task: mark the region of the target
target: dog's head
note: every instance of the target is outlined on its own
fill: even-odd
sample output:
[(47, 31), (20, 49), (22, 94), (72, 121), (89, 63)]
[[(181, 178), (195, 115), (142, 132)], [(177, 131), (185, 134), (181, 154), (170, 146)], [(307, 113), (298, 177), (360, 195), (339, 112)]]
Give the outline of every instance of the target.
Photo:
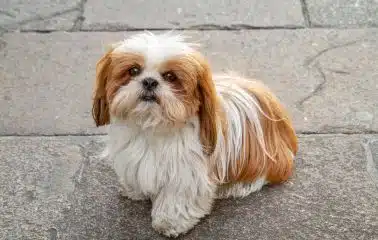
[(108, 124), (113, 119), (131, 121), (145, 128), (150, 127), (154, 128), (179, 125), (186, 122), (190, 117), (199, 116), (201, 128), (201, 137), (205, 144), (212, 148), (215, 144), (216, 138), (216, 117), (217, 99), (209, 65), (204, 57), (190, 44), (186, 42), (184, 37), (170, 33), (160, 34), (142, 33), (133, 36), (118, 43), (99, 60), (96, 71), (96, 83), (93, 102), (93, 118), (98, 126)]

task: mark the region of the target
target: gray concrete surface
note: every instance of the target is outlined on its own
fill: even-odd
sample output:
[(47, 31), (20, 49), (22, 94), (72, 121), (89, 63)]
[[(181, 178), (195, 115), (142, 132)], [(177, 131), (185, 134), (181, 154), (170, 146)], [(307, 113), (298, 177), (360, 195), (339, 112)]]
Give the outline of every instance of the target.
[(339, 1), (331, 0), (306, 0), (311, 21), (314, 27), (315, 26), (342, 27), (359, 27), (378, 26), (378, 1), (374, 0), (337, 0)]
[(96, 62), (103, 52), (103, 46), (143, 29), (154, 30), (177, 29), (193, 36), (193, 40), (200, 42), (215, 71), (235, 70), (247, 76), (261, 79), (275, 91), (292, 114), (297, 132), (301, 134), (295, 174), (289, 182), (281, 186), (271, 187), (243, 199), (217, 201), (211, 214), (194, 229), (181, 239), (359, 239), (378, 240), (378, 62), (377, 1), (349, 0), (331, 1), (297, 0), (283, 1), (273, 0), (233, 1), (157, 1), (106, 1), (84, 0), (54, 1), (27, 1), (7, 0), (0, 3), (0, 239), (81, 239), (164, 239), (152, 230), (150, 219), (150, 203), (129, 201), (118, 194), (119, 187), (109, 161), (98, 156), (103, 146), (103, 129), (96, 129), (90, 115), (91, 94)]
[(67, 30), (72, 28), (76, 19), (77, 19), (80, 14), (80, 8), (81, 2), (80, 0), (60, 1), (47, 0), (31, 1), (24, 1), (6, 0), (0, 2), (0, 26), (7, 29), (36, 30)]
[[(284, 1), (276, 0), (250, 0), (240, 1), (224, 0), (220, 1), (216, 0), (207, 1), (195, 0), (190, 0), (178, 1), (172, 0), (164, 1), (160, 0), (154, 1), (129, 1), (118, 0), (107, 2), (93, 0), (89, 0), (85, 6), (84, 15), (85, 19), (83, 28), (92, 30), (136, 28), (138, 29), (145, 28), (206, 28), (243, 27), (263, 27), (272, 26), (291, 27), (304, 25), (304, 19), (302, 14), (300, 1), (294, 0), (288, 0)], [(278, 9), (277, 4), (281, 5)]]
[[(378, 113), (378, 93), (377, 89), (378, 59), (378, 32), (374, 30), (289, 30), (233, 31), (187, 32), (194, 40), (203, 44), (202, 49), (210, 60), (214, 70), (218, 72), (232, 70), (239, 72), (244, 75), (262, 80), (273, 89), (289, 109), (293, 116), (296, 128), (300, 132), (318, 132), (322, 133), (378, 131), (378, 122), (373, 119)], [(3, 86), (0, 90), (4, 103), (18, 108), (5, 108), (0, 114), (0, 133), (5, 135), (46, 134), (80, 134), (97, 133), (102, 129), (95, 129), (90, 114), (91, 104), (90, 100), (95, 71), (95, 64), (103, 52), (106, 44), (123, 39), (125, 33), (94, 33), (90, 33), (14, 34), (4, 34), (3, 39), (7, 44), (0, 52), (0, 67), (3, 77)]]
[(166, 1), (119, 1), (80, 0), (60, 1), (45, 0), (36, 2), (8, 0), (0, 2), (0, 30), (43, 31), (68, 30), (105, 31), (125, 30), (145, 28), (152, 29), (182, 28), (203, 29), (228, 29), (275, 28), (329, 27), (343, 28), (376, 27), (378, 23), (378, 4), (376, 0), (344, 0), (340, 1), (326, 0), (289, 0), (285, 1), (273, 0), (231, 1), (227, 0), (206, 2), (202, 1), (176, 1), (172, 0)]
[[(0, 155), (1, 182), (12, 182), (1, 189), (0, 199), (2, 208), (0, 213), (4, 221), (0, 222), (0, 239), (47, 239), (54, 235), (61, 239), (163, 239), (150, 228), (150, 202), (133, 202), (119, 196), (116, 178), (109, 162), (98, 157), (103, 146), (102, 137), (6, 137), (0, 138)], [(244, 199), (216, 201), (212, 214), (182, 239), (231, 239), (276, 239), (374, 239), (378, 234), (378, 190), (372, 178), (378, 177), (369, 173), (367, 152), (376, 149), (378, 136), (313, 135), (309, 136), (300, 136), (300, 152), (296, 160), (296, 173), (291, 181), (281, 186), (267, 187), (260, 192)], [(378, 160), (375, 153), (372, 161)]]

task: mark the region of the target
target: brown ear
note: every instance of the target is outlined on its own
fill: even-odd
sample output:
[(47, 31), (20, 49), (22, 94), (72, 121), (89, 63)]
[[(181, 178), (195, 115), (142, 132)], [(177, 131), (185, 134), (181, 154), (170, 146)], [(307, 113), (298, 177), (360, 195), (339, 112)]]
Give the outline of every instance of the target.
[(97, 127), (100, 126), (110, 123), (109, 106), (107, 99), (106, 88), (108, 80), (110, 74), (111, 54), (112, 50), (110, 50), (97, 62), (96, 69), (96, 79), (93, 100), (92, 115)]
[(200, 67), (199, 66), (198, 79), (198, 88), (200, 104), (199, 110), (200, 130), (200, 136), (202, 144), (204, 148), (204, 152), (209, 155), (213, 153), (217, 142), (217, 116), (218, 102), (214, 83), (212, 77), (211, 70), (205, 58), (200, 54), (195, 54), (195, 58)]

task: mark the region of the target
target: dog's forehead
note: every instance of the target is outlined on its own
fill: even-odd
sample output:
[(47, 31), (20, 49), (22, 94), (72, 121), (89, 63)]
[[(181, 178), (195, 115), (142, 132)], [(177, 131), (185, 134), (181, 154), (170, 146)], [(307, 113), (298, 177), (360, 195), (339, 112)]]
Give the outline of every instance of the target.
[(186, 54), (193, 52), (192, 45), (184, 41), (185, 39), (183, 36), (170, 34), (160, 34), (160, 35), (149, 33), (144, 33), (135, 35), (121, 42), (114, 50), (114, 52), (130, 52), (140, 54), (144, 57), (146, 62), (149, 64), (157, 64), (176, 56)]

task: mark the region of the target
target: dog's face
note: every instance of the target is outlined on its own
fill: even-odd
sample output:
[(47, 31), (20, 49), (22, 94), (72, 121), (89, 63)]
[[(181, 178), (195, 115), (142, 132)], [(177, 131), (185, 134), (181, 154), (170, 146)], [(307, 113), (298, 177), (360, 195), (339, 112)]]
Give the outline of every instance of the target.
[(216, 101), (216, 95), (210, 69), (204, 57), (183, 40), (180, 36), (168, 34), (156, 35), (148, 33), (142, 33), (134, 36), (119, 43), (101, 58), (97, 65), (96, 85), (93, 106), (93, 116), (98, 126), (109, 123), (111, 118), (122, 120), (130, 120), (143, 127), (162, 127), (179, 125), (184, 123), (193, 116), (199, 116), (201, 127), (201, 133), (206, 144), (213, 145), (216, 138), (216, 125), (215, 121)]

